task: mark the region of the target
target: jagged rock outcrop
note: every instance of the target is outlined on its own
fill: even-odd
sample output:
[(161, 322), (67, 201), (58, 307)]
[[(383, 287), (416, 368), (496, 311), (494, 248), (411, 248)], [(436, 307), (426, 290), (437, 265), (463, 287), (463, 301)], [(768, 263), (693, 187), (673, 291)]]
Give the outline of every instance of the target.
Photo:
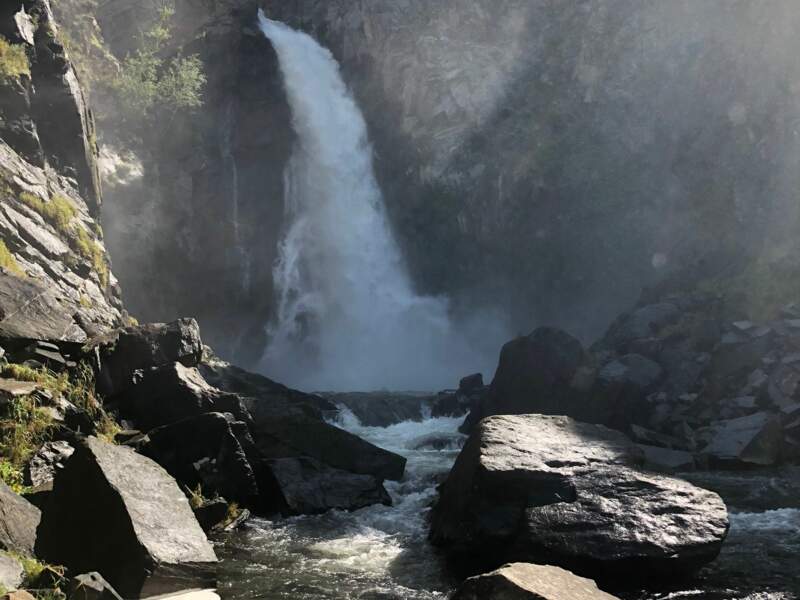
[(68, 56), (62, 44), (47, 0), (30, 0), (0, 8), (0, 34), (17, 61), (11, 65), (4, 63), (0, 77), (0, 235), (3, 244), (0, 277), (0, 337), (7, 339), (33, 339), (83, 343), (89, 337), (119, 324), (122, 320), (120, 290), (110, 269), (100, 229), (95, 220), (100, 210), (100, 193), (92, 117)]
[(452, 600), (613, 600), (617, 598), (599, 590), (594, 581), (580, 577), (557, 567), (524, 563), (512, 563), (504, 566), (492, 572), (470, 578), (460, 585)]
[(695, 570), (717, 557), (728, 530), (727, 510), (719, 496), (678, 479), (641, 471), (642, 453), (624, 434), (600, 426), (584, 424), (560, 416), (522, 415), (489, 417), (480, 422), (457, 459), (434, 508), (431, 529), (431, 541), (486, 568), (508, 560), (545, 562), (593, 576), (657, 577)]
[(10, 489), (4, 482), (0, 480), (0, 550), (6, 550), (24, 555), (33, 556), (36, 541), (36, 534), (41, 518), (40, 510)]
[(127, 448), (108, 444), (96, 438), (89, 438), (79, 445), (67, 466), (56, 478), (52, 500), (43, 514), (36, 546), (37, 555), (56, 564), (63, 564), (75, 572), (100, 571), (124, 597), (145, 597), (196, 587), (214, 587), (216, 555), (193, 514), (188, 501), (173, 479), (153, 461)]

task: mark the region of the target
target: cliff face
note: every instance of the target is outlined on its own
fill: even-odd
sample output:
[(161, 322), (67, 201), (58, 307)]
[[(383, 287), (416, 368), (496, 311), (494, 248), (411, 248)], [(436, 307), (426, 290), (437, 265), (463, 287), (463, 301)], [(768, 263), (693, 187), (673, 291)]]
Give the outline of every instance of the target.
[(504, 302), (522, 324), (553, 321), (591, 338), (646, 285), (703, 255), (716, 268), (738, 256), (760, 254), (766, 241), (786, 240), (796, 223), (798, 84), (795, 31), (800, 19), (796, 3), (780, 1), (758, 6), (745, 1), (677, 2), (613, 0), (585, 3), (502, 0), (463, 2), (299, 0), (264, 2), (272, 16), (313, 33), (335, 52), (367, 115), (388, 202), (417, 279), (427, 289)]
[(119, 286), (111, 271), (97, 218), (101, 204), (93, 120), (69, 57), (60, 42), (58, 29), (47, 0), (30, 0), (0, 9), (0, 33), (4, 49), (0, 71), (0, 286), (0, 333), (1, 337), (79, 342), (120, 323), (123, 317)]
[[(777, 0), (765, 8), (744, 0), (674, 1), (601, 0), (589, 3), (515, 0), (442, 1), (404, 0), (210, 0), (201, 4), (178, 0), (173, 51), (201, 55), (209, 80), (203, 109), (164, 124), (158, 141), (133, 162), (108, 154), (106, 219), (111, 250), (133, 312), (149, 320), (165, 320), (184, 314), (197, 314), (211, 342), (221, 353), (241, 361), (258, 356), (273, 300), (271, 270), (282, 219), (283, 170), (294, 140), (274, 52), (254, 26), (256, 8), (312, 34), (333, 51), (368, 120), (378, 173), (393, 223), (418, 286), (426, 292), (451, 294), (458, 309), (487, 304), (510, 313), (521, 331), (542, 323), (558, 324), (587, 339), (597, 336), (619, 311), (634, 302), (641, 289), (699, 261), (701, 276), (733, 269), (765, 253), (785, 255), (797, 223), (799, 79), (795, 37), (800, 11), (792, 0)], [(109, 0), (97, 7), (96, 18), (112, 51), (121, 58), (156, 15), (156, 2)]]

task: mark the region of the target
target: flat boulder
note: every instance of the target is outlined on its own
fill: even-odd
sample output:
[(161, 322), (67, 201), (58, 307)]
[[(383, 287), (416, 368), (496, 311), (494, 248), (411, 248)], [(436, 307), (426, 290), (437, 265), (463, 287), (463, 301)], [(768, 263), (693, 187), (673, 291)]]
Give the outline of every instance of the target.
[(41, 516), (40, 510), (28, 501), (10, 489), (4, 482), (0, 479), (0, 549), (24, 555), (32, 556), (36, 542), (37, 528), (40, 522)]
[(136, 453), (129, 448), (109, 444), (91, 436), (77, 447), (66, 467), (56, 476), (52, 498), (43, 514), (36, 546), (36, 555), (49, 562), (65, 566), (75, 573), (99, 571), (123, 597), (146, 597), (174, 592), (182, 589), (214, 586), (217, 559), (211, 546), (192, 512), (189, 502), (172, 477), (152, 460)]
[(405, 468), (406, 458), (376, 446), (349, 432), (316, 418), (281, 417), (273, 414), (269, 409), (262, 411), (259, 407), (262, 401), (246, 401), (246, 405), (253, 419), (252, 430), (256, 445), (263, 458), (268, 459), (307, 456), (331, 467), (357, 474), (371, 475), (379, 480), (398, 480), (402, 478)]
[(615, 600), (616, 597), (601, 591), (594, 581), (576, 575), (558, 567), (525, 563), (511, 563), (491, 572), (470, 578), (463, 582), (451, 600)]
[(708, 444), (702, 451), (702, 455), (707, 458), (712, 465), (720, 467), (767, 466), (776, 464), (780, 459), (783, 440), (783, 429), (779, 417), (765, 412), (759, 412), (748, 416), (712, 423), (710, 427), (711, 438)]
[(587, 576), (633, 573), (643, 577), (694, 570), (717, 557), (728, 530), (727, 510), (719, 496), (676, 478), (640, 471), (644, 452), (621, 433), (601, 426), (584, 424), (562, 416), (520, 415), (485, 418), (471, 435), (441, 490), (441, 495), (433, 511), (431, 541), (458, 555), (470, 555), (483, 566), (496, 566), (499, 561), (519, 560), (554, 564)]
[(286, 515), (313, 514), (322, 513), (332, 509), (355, 510), (375, 504), (391, 505), (391, 499), (379, 480), (372, 475), (356, 474), (329, 467), (314, 459), (305, 457), (270, 460), (266, 462), (274, 481), (271, 509)]

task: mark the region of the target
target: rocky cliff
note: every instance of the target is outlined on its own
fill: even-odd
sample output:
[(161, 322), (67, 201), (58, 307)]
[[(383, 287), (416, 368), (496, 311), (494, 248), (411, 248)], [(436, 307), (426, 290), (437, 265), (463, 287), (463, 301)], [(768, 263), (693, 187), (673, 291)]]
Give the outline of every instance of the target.
[(0, 11), (0, 197), (0, 334), (5, 338), (47, 339), (53, 341), (84, 342), (87, 338), (119, 324), (123, 318), (120, 291), (104, 247), (102, 231), (97, 221), (101, 206), (94, 123), (72, 65), (59, 37), (59, 32), (48, 3), (38, 0), (5, 6)]
[[(499, 305), (522, 331), (541, 322), (562, 325), (587, 340), (597, 336), (619, 311), (633, 303), (643, 285), (657, 282), (701, 260), (706, 275), (742, 269), (758, 258), (790, 255), (792, 230), (796, 225), (798, 80), (794, 36), (800, 13), (790, 0), (778, 0), (765, 9), (744, 1), (670, 2), (619, 0), (579, 3), (511, 0), (463, 2), (316, 0), (220, 0), (203, 4), (176, 2), (176, 34), (170, 51), (200, 54), (209, 78), (203, 109), (163, 124), (145, 156), (118, 170), (112, 153), (106, 178), (109, 242), (133, 312), (154, 320), (196, 313), (219, 351), (245, 360), (258, 356), (273, 300), (271, 270), (282, 219), (283, 169), (294, 139), (274, 53), (253, 26), (256, 8), (314, 35), (333, 51), (367, 118), (379, 176), (393, 223), (417, 284), (425, 292), (451, 294), (457, 309)], [(156, 18), (156, 3), (107, 0), (94, 9), (99, 28), (117, 58), (133, 50), (138, 33)]]

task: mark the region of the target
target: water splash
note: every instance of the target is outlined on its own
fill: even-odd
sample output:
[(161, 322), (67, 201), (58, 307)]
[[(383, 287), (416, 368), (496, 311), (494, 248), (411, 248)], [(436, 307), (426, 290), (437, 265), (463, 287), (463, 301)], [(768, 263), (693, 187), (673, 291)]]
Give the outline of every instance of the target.
[(297, 388), (333, 390), (406, 389), (436, 389), (453, 384), (461, 374), (493, 364), (479, 356), (450, 322), (446, 299), (416, 295), (390, 227), (375, 176), (365, 120), (345, 84), (333, 55), (309, 36), (265, 17), (262, 11), (259, 16), (261, 29), (276, 49), (298, 140), (285, 174), (285, 229), (273, 275), (278, 296), (276, 316), (268, 331), (271, 341), (264, 359), (263, 371)]

